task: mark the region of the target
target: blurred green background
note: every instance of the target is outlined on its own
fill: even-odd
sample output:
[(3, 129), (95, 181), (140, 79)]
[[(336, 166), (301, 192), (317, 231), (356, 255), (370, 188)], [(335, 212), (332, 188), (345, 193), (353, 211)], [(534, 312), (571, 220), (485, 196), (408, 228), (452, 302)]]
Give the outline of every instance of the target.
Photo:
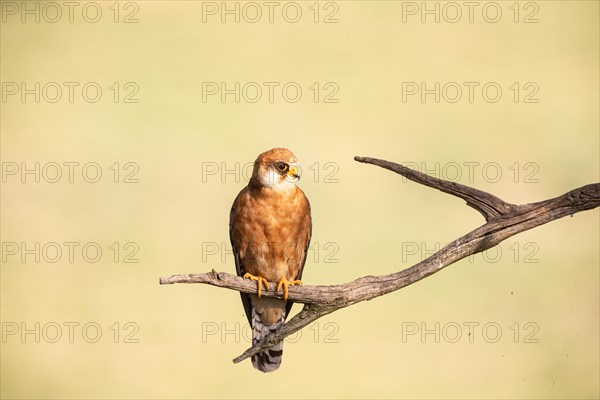
[[(1, 270), (1, 397), (15, 398), (599, 398), (599, 211), (588, 211), (528, 231), (403, 290), (329, 315), (286, 341), (282, 368), (274, 374), (260, 374), (247, 362), (235, 365), (230, 361), (249, 346), (249, 334), (238, 293), (201, 285), (158, 286), (158, 278), (178, 273), (235, 270), (227, 234), (230, 204), (246, 183), (245, 166), (268, 148), (283, 146), (295, 152), (304, 168), (300, 185), (313, 204), (313, 243), (303, 278), (306, 284), (343, 283), (361, 276), (390, 273), (417, 263), (434, 249), (484, 223), (479, 214), (455, 198), (402, 179), (391, 172), (352, 161), (356, 154), (415, 164), (419, 170), (486, 190), (516, 204), (539, 201), (599, 180), (599, 2), (593, 1), (479, 2), (471, 11), (464, 3), (365, 1), (273, 3), (166, 1), (47, 3), (2, 1), (1, 36), (2, 265)], [(221, 82), (230, 93), (221, 99)], [(430, 93), (421, 98), (421, 82)], [(70, 183), (68, 164), (75, 169)]]

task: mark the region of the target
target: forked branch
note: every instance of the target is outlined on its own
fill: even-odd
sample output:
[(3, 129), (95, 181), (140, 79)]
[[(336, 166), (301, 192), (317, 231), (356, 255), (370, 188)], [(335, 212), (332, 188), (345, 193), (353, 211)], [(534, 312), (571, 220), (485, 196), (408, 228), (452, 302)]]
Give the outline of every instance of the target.
[[(237, 363), (256, 354), (306, 326), (321, 317), (337, 310), (365, 300), (369, 300), (397, 290), (423, 279), (468, 256), (487, 250), (514, 235), (568, 215), (600, 206), (600, 183), (590, 184), (573, 190), (555, 198), (535, 203), (520, 205), (510, 204), (491, 194), (464, 185), (435, 178), (393, 162), (378, 159), (356, 156), (356, 161), (375, 165), (393, 171), (413, 181), (461, 198), (485, 217), (486, 223), (450, 243), (433, 255), (409, 268), (391, 274), (379, 276), (366, 276), (344, 284), (334, 285), (298, 286), (290, 287), (288, 299), (305, 304), (303, 309), (282, 327), (260, 342), (246, 350), (243, 354), (233, 360)], [(256, 283), (227, 273), (213, 271), (208, 273), (184, 274), (160, 278), (160, 284), (187, 283), (203, 283), (247, 293), (256, 293)], [(261, 292), (263, 296), (282, 298), (282, 294), (275, 291), (275, 284), (270, 284), (269, 290)]]

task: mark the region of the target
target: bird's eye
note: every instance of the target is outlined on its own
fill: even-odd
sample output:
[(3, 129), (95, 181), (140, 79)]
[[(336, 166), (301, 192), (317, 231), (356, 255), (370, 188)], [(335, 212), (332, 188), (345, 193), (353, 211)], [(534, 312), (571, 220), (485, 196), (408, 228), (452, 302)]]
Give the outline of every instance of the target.
[(281, 162), (276, 164), (276, 169), (277, 167), (278, 171), (284, 172), (288, 170), (288, 165), (285, 163)]

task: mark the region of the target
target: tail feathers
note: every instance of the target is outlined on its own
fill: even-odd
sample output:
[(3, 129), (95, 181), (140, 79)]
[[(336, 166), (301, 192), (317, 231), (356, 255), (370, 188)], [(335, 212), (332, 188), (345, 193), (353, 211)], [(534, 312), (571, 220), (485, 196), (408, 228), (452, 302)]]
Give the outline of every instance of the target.
[[(281, 341), (266, 350), (251, 357), (253, 367), (263, 372), (271, 372), (277, 370), (282, 362), (283, 346), (283, 341)], [(253, 346), (257, 343), (279, 328), (283, 323), (285, 319), (285, 313), (283, 313), (280, 319), (276, 323), (268, 325), (263, 324), (260, 314), (256, 312), (255, 308), (253, 306), (252, 313), (252, 324)]]

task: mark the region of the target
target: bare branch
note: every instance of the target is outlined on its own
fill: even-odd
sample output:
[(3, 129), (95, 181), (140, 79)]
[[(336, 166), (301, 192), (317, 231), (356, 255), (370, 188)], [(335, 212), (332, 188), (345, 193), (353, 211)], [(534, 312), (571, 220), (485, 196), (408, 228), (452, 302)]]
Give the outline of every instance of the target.
[[(355, 157), (356, 161), (376, 165), (402, 175), (411, 180), (463, 199), (486, 218), (486, 223), (452, 242), (430, 257), (409, 268), (391, 274), (380, 276), (366, 276), (344, 284), (337, 285), (295, 286), (289, 288), (289, 300), (305, 303), (304, 309), (275, 332), (250, 348), (233, 361), (237, 363), (264, 350), (323, 316), (361, 301), (369, 300), (397, 290), (423, 279), (464, 258), (493, 247), (511, 236), (565, 216), (600, 206), (600, 183), (587, 185), (573, 190), (555, 198), (536, 203), (521, 205), (510, 204), (489, 193), (466, 186), (432, 177), (395, 163), (383, 160), (364, 157)], [(209, 273), (185, 274), (160, 278), (160, 284), (187, 283), (203, 283), (247, 293), (256, 293), (256, 283), (227, 273), (213, 271)], [(283, 298), (281, 293), (275, 292), (275, 284), (270, 284), (269, 289), (262, 292), (262, 296)]]
[(371, 164), (379, 166), (397, 173), (413, 181), (439, 190), (464, 199), (468, 205), (472, 207), (481, 213), (487, 221), (491, 218), (505, 215), (513, 210), (517, 206), (505, 202), (499, 198), (486, 192), (453, 182), (442, 180), (422, 173), (395, 163), (373, 158), (356, 156), (354, 159), (359, 162)]

